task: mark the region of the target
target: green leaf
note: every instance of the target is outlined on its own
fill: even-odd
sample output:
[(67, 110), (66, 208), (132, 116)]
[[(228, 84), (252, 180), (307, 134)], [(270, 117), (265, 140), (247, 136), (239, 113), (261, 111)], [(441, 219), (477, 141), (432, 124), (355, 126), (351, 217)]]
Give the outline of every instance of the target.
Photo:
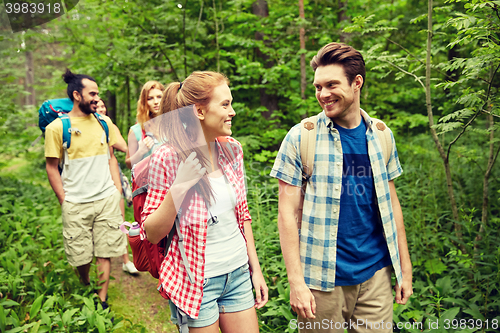
[(280, 307), (281, 313), (288, 321), (290, 321), (296, 318), (289, 309), (287, 305), (283, 304), (282, 303)]
[(35, 324), (30, 332), (31, 333), (38, 333), (39, 330), (41, 325), (41, 320), (38, 320)]
[(93, 311), (95, 310), (95, 306), (93, 301), (92, 300), (88, 298), (84, 298), (84, 302), (86, 307), (87, 307), (91, 310)]
[(450, 309), (449, 309), (442, 313), (440, 317), (440, 321), (443, 322), (444, 320), (448, 320), (450, 321), (457, 317), (458, 312), (459, 314), (460, 308), (458, 307), (454, 307)]
[(51, 322), (50, 317), (46, 312), (42, 310), (40, 314), (41, 314), (42, 323), (48, 326), (50, 326)]
[(474, 318), (476, 319), (480, 319), (484, 321), (485, 319), (484, 315), (481, 313), (477, 305), (473, 303), (470, 304), (470, 309), (464, 309), (463, 312), (469, 314)]
[(44, 296), (43, 294), (36, 298), (31, 307), (30, 312), (30, 318), (34, 319), (37, 315), (41, 308), (42, 303)]
[(5, 331), (6, 323), (6, 315), (3, 306), (0, 305), (0, 331), (3, 332)]
[(447, 266), (442, 263), (440, 259), (436, 258), (435, 259), (427, 260), (424, 265), (424, 266), (429, 274), (440, 274), (447, 269)]
[(63, 324), (66, 326), (68, 325), (72, 317), (75, 313), (79, 311), (78, 307), (73, 309), (66, 310), (62, 317)]
[(97, 315), (96, 318), (96, 325), (98, 329), (99, 333), (105, 333), (105, 323), (103, 317), (99, 315)]
[(8, 299), (7, 299), (4, 301), (0, 302), (0, 306), (7, 307), (15, 306), (19, 306), (20, 304), (12, 300)]

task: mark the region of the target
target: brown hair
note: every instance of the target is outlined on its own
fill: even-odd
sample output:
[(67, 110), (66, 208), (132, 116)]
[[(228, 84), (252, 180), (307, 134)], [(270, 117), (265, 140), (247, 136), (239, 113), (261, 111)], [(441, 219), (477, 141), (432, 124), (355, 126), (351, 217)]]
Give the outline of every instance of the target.
[(363, 86), (365, 79), (365, 63), (363, 57), (359, 51), (348, 45), (341, 43), (332, 42), (322, 47), (309, 63), (315, 72), (318, 67), (337, 64), (343, 67), (346, 76), (349, 84), (351, 85), (357, 75), (361, 75), (363, 79)]
[[(192, 151), (196, 152), (198, 158), (204, 167), (208, 168), (210, 163), (199, 147), (195, 147), (191, 143), (196, 141), (198, 135), (202, 130), (199, 119), (196, 116), (193, 109), (193, 105), (205, 107), (209, 104), (212, 96), (213, 90), (222, 84), (229, 84), (227, 77), (220, 73), (208, 71), (196, 71), (187, 77), (182, 83), (178, 82), (170, 83), (165, 90), (160, 105), (160, 114), (165, 115), (172, 111), (184, 108), (178, 112), (174, 112), (167, 117), (163, 116), (161, 120), (160, 134), (163, 142), (167, 141), (177, 152), (181, 161), (183, 161), (190, 155)], [(214, 197), (207, 175), (204, 175), (194, 187), (202, 196), (206, 201), (211, 201)]]
[(164, 92), (164, 86), (160, 82), (156, 81), (148, 81), (143, 85), (137, 105), (137, 114), (136, 118), (138, 123), (140, 124), (142, 129), (144, 129), (144, 123), (153, 118), (157, 116), (157, 114), (152, 113), (149, 109), (147, 102), (149, 92), (153, 89), (158, 89)]

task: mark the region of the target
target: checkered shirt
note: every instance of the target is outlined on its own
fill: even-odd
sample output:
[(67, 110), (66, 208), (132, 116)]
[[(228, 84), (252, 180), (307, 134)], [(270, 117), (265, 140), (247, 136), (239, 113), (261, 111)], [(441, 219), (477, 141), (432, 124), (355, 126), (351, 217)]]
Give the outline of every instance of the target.
[[(195, 279), (194, 285), (190, 282), (185, 268), (182, 259), (178, 244), (178, 236), (175, 234), (166, 257), (161, 266), (158, 286), (163, 288), (172, 302), (192, 318), (198, 318), (203, 294), (206, 236), (207, 232), (207, 209), (204, 201), (200, 194), (195, 192), (186, 208), (182, 210), (180, 218), (181, 233), (183, 234), (185, 251), (190, 267)], [(150, 163), (148, 193), (142, 215), (142, 222), (158, 208), (175, 179), (180, 161), (177, 154), (173, 148), (167, 145), (163, 145), (153, 153)], [(235, 209), (239, 228), (243, 235), (243, 227), (244, 221), (251, 220), (246, 197), (246, 187), (244, 175), (243, 155), (241, 144), (231, 137), (227, 137), (227, 143), (217, 141), (220, 153), (218, 163), (227, 176), (229, 182), (235, 189), (237, 200)], [(224, 155), (221, 144), (228, 144), (235, 156), (229, 157)], [(145, 240), (146, 235), (141, 225), (140, 237)]]
[[(308, 182), (304, 199), (302, 222), (300, 233), (300, 257), (306, 284), (309, 288), (324, 291), (330, 291), (334, 289), (336, 264), (337, 240), (342, 184), (343, 156), (339, 133), (331, 119), (322, 112), (317, 118), (317, 139), (313, 172)], [(398, 282), (402, 283), (402, 274), (398, 247), (396, 226), (392, 208), (388, 181), (395, 179), (402, 173), (392, 132), (390, 132), (392, 140), (392, 150), (387, 166), (385, 163), (380, 142), (372, 126), (372, 120), (365, 111), (361, 110), (362, 117), (366, 123), (367, 127), (366, 135), (369, 156), (377, 198), (379, 211), (381, 218), (386, 241)], [(270, 175), (294, 186), (302, 186), (303, 176), (300, 152), (300, 123), (292, 128), (286, 136), (281, 146)]]

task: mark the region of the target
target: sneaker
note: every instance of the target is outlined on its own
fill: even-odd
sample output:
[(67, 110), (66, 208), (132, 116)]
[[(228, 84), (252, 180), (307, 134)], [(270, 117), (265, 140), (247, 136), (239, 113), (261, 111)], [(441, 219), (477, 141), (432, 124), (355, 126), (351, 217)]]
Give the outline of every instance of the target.
[(134, 265), (132, 261), (130, 261), (126, 264), (122, 264), (122, 267), (123, 271), (127, 272), (131, 274), (135, 274), (139, 273), (139, 272)]

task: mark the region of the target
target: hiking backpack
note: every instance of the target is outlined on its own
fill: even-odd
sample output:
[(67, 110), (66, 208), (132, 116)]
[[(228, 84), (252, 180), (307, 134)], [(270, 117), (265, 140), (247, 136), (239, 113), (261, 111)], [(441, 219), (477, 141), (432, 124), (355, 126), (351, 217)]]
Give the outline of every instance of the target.
[[(67, 152), (71, 144), (71, 136), (72, 132), (79, 133), (80, 131), (76, 128), (72, 128), (70, 119), (68, 113), (73, 109), (73, 101), (68, 98), (64, 98), (60, 99), (56, 99), (46, 100), (38, 110), (39, 116), (39, 127), (43, 133), (39, 138), (45, 134), (46, 127), (53, 121), (58, 118), (61, 119), (63, 125), (62, 138), (64, 154), (63, 153), (63, 158), (60, 162), (59, 172), (62, 173), (62, 168), (64, 164), (64, 161), (68, 161)], [(107, 124), (103, 117), (95, 111), (94, 115), (105, 132), (106, 138), (106, 142), (109, 143), (109, 129)]]
[[(133, 262), (138, 271), (148, 271), (154, 278), (158, 279), (161, 265), (170, 245), (172, 237), (176, 229), (176, 225), (174, 225), (169, 233), (167, 237), (163, 238), (159, 243), (153, 244), (146, 239), (141, 241), (139, 236), (128, 236), (130, 245), (133, 253)], [(151, 154), (134, 165), (132, 169), (132, 201), (135, 221), (142, 226), (142, 219), (141, 217), (147, 195), (148, 187), (149, 166)], [(143, 139), (150, 134), (143, 133)]]
[[(159, 243), (153, 244), (146, 239), (141, 241), (139, 236), (128, 236), (133, 255), (133, 262), (138, 271), (148, 271), (153, 277), (158, 279), (161, 265), (167, 254), (173, 235), (177, 232), (179, 239), (179, 249), (190, 281), (194, 284), (194, 277), (189, 267), (183, 244), (183, 237), (181, 233), (176, 231), (180, 229), (180, 217), (181, 211), (186, 207), (181, 207), (175, 221), (174, 225), (167, 236), (162, 239)], [(132, 171), (132, 196), (134, 212), (134, 220), (142, 226), (142, 219), (141, 217), (147, 195), (148, 187), (149, 165), (152, 154), (134, 165)], [(219, 141), (226, 157), (230, 156), (235, 159), (234, 153), (226, 137), (220, 137)], [(143, 139), (150, 133), (143, 133)], [(237, 168), (237, 163), (232, 165)], [(162, 296), (167, 297), (161, 291)]]
[[(299, 229), (301, 228), (304, 198), (308, 180), (311, 176), (313, 172), (316, 146), (317, 124), (317, 115), (302, 119), (300, 126), (301, 133), (300, 146), (300, 154), (303, 167), (303, 178), (301, 196), (299, 206), (297, 223)], [(382, 148), (382, 152), (385, 163), (387, 166), (392, 150), (392, 142), (389, 131), (385, 131), (387, 127), (384, 122), (375, 118), (371, 118), (375, 127), (375, 132), (379, 139)]]

